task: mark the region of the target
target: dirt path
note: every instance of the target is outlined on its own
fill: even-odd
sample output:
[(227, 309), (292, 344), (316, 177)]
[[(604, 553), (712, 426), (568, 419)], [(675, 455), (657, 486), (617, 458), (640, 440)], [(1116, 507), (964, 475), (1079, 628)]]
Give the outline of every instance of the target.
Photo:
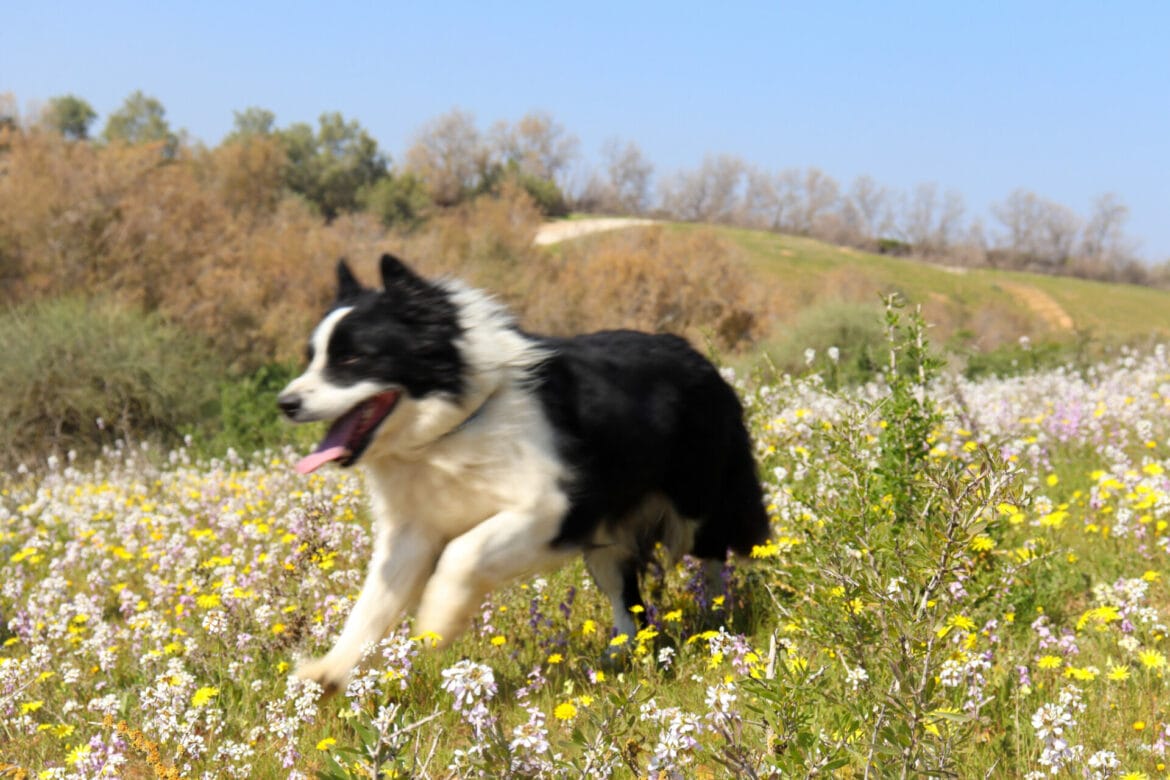
[(1000, 281), (1000, 286), (1024, 305), (1035, 315), (1051, 328), (1058, 331), (1073, 331), (1074, 323), (1071, 317), (1056, 300), (1043, 291), (1035, 287), (1021, 283)]
[(631, 218), (595, 218), (569, 221), (562, 221), (547, 223), (538, 228), (534, 243), (538, 245), (549, 245), (595, 233), (637, 226), (654, 224), (655, 220)]

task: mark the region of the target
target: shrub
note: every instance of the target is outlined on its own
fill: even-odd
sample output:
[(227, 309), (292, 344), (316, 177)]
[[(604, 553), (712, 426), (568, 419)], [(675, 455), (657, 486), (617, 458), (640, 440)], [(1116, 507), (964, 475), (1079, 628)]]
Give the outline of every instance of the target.
[(740, 349), (755, 340), (762, 323), (757, 313), (768, 310), (768, 293), (734, 256), (734, 248), (709, 230), (671, 230), (655, 227), (565, 245), (558, 258), (544, 260), (533, 267), (524, 309), (525, 321), (548, 331), (563, 334), (606, 328), (625, 327), (655, 332), (671, 332), (689, 337), (694, 343), (724, 350)]
[[(759, 712), (776, 737), (780, 766), (795, 775), (817, 765), (825, 769), (851, 764), (856, 776), (954, 776), (960, 774), (983, 723), (981, 710), (995, 693), (977, 673), (984, 658), (973, 651), (981, 626), (996, 625), (992, 596), (1014, 583), (1024, 564), (1019, 557), (994, 550), (1005, 529), (1004, 506), (1014, 512), (1023, 502), (1021, 473), (1004, 459), (995, 443), (972, 443), (969, 458), (953, 458), (930, 448), (944, 415), (939, 402), (929, 391), (940, 365), (929, 353), (920, 316), (905, 320), (895, 307), (888, 310), (887, 384), (868, 400), (844, 405), (834, 419), (808, 425), (822, 459), (800, 466), (792, 489), (774, 496), (782, 517), (799, 518), (798, 529), (780, 528), (775, 549), (760, 551), (776, 564), (761, 574), (782, 622), (792, 626), (776, 671), (756, 684), (756, 693), (773, 707)], [(794, 463), (775, 443), (766, 454), (764, 468), (792, 468)], [(972, 669), (970, 685), (960, 687), (947, 680), (956, 670)], [(780, 565), (779, 546), (792, 546), (787, 560)]]
[(294, 426), (282, 415), (276, 402), (277, 395), (300, 371), (290, 363), (268, 363), (251, 372), (222, 379), (218, 386), (218, 401), (213, 416), (193, 432), (193, 444), (198, 454), (213, 457), (220, 457), (230, 448), (243, 457), (289, 444), (307, 452), (321, 433), (321, 425)]
[(364, 208), (379, 218), (384, 226), (402, 226), (408, 228), (416, 227), (422, 220), (425, 214), (433, 205), (422, 180), (412, 173), (385, 176), (359, 194), (359, 198)]
[[(801, 312), (782, 340), (769, 346), (766, 351), (777, 369), (792, 374), (802, 373), (810, 367), (805, 350), (813, 350), (812, 368), (823, 372), (830, 387), (862, 383), (873, 378), (882, 367), (886, 341), (880, 306), (854, 303), (834, 302), (807, 309)], [(838, 357), (834, 360), (831, 356), (834, 348)]]
[(0, 326), (6, 337), (0, 341), (0, 364), (5, 365), (6, 387), (0, 398), (0, 438), (4, 439), (3, 460), (7, 466), (47, 453), (94, 454), (100, 447), (120, 440), (159, 439), (173, 444), (182, 428), (197, 421), (211, 409), (215, 396), (213, 363), (201, 341), (151, 315), (147, 315), (107, 302), (70, 298), (11, 309), (0, 316)]

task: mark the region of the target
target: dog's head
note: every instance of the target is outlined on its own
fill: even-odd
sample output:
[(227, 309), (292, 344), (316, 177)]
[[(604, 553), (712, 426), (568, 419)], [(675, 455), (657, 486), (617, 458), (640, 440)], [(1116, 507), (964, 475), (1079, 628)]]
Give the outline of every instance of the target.
[(457, 405), (465, 390), (465, 367), (458, 343), (462, 334), (457, 307), (446, 288), (420, 277), (392, 255), (381, 256), (382, 290), (363, 288), (344, 261), (339, 261), (337, 301), (311, 334), (308, 349), (308, 368), (282, 391), (277, 401), (286, 415), (295, 422), (331, 421), (330, 428), (316, 450), (297, 464), (298, 472), (307, 473), (332, 460), (346, 467), (356, 463), (380, 431), (395, 428), (394, 419), (406, 415), (423, 400), (439, 398)]

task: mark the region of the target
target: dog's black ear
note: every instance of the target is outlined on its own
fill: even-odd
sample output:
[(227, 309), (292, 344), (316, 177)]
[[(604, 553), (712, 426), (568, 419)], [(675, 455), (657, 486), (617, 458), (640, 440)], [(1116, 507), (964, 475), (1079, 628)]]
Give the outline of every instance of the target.
[(386, 252), (380, 257), (380, 269), (384, 289), (388, 290), (405, 285), (426, 285), (426, 281), (416, 274), (400, 259)]
[(353, 274), (345, 259), (343, 258), (338, 261), (337, 268), (338, 287), (337, 300), (341, 302), (355, 297), (362, 292), (362, 287)]

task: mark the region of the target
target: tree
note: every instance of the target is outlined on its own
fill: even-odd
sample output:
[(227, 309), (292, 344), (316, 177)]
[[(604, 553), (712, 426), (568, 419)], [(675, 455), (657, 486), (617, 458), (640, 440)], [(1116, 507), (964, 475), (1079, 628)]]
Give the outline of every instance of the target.
[(889, 230), (892, 220), (889, 191), (880, 185), (869, 175), (861, 175), (856, 178), (850, 188), (848, 199), (858, 220), (858, 229), (866, 240), (875, 242)]
[(605, 164), (606, 180), (618, 210), (626, 213), (639, 214), (646, 212), (650, 205), (653, 165), (646, 159), (637, 144), (632, 141), (627, 142), (624, 146), (616, 139), (609, 139), (602, 148), (602, 154)]
[(233, 129), (224, 140), (231, 141), (258, 136), (267, 136), (276, 132), (275, 125), (275, 114), (269, 110), (258, 107), (252, 106), (240, 111), (233, 111)]
[(745, 166), (740, 158), (727, 154), (715, 156), (707, 155), (698, 170), (679, 172), (664, 184), (662, 195), (663, 208), (678, 218), (691, 221), (724, 222), (729, 221), (737, 210)]
[(1082, 234), (1080, 253), (1089, 261), (1108, 267), (1117, 267), (1131, 259), (1134, 252), (1133, 244), (1125, 237), (1124, 227), (1129, 215), (1129, 209), (1115, 193), (1106, 193), (1096, 199), (1089, 219), (1085, 224)]
[(940, 201), (938, 196), (937, 185), (933, 183), (922, 183), (915, 188), (914, 195), (909, 199), (902, 229), (902, 234), (918, 255), (933, 256), (945, 254), (955, 243), (961, 230), (965, 206), (962, 196), (956, 191), (948, 190)]
[(497, 156), (497, 162), (504, 166), (514, 163), (522, 174), (562, 184), (562, 177), (570, 164), (578, 157), (580, 141), (545, 112), (533, 112), (523, 117), (514, 126), (501, 121), (492, 128), (491, 145)]
[(454, 206), (476, 189), (487, 170), (489, 163), (489, 155), (471, 114), (457, 108), (426, 123), (416, 135), (413, 143), (406, 153), (405, 169), (417, 176), (426, 184), (431, 199), (440, 206)]
[(1063, 268), (1071, 257), (1080, 228), (1080, 218), (1067, 207), (1040, 197), (1028, 190), (1016, 189), (1001, 203), (993, 204), (991, 212), (1007, 231), (1000, 241), (1001, 249), (1011, 255), (1017, 264), (1034, 264), (1053, 271)]
[[(2, 142), (5, 131), (16, 132), (19, 127), (19, 113), (16, 102), (15, 96), (9, 92), (0, 93), (0, 142)], [(0, 144), (0, 151), (6, 148)]]
[(615, 138), (611, 138), (604, 143), (601, 150), (603, 173), (593, 172), (585, 186), (576, 198), (576, 208), (588, 211), (618, 214), (642, 214), (649, 209), (651, 201), (651, 179), (653, 172), (653, 165), (645, 159), (639, 147), (633, 142), (623, 143)]
[(178, 137), (172, 132), (166, 119), (164, 106), (156, 98), (147, 96), (140, 90), (130, 94), (119, 110), (110, 115), (102, 135), (107, 142), (119, 142), (134, 145), (155, 142), (162, 142), (164, 146), (164, 156), (173, 157), (178, 147)]
[[(357, 210), (362, 204), (362, 193), (388, 174), (388, 160), (378, 149), (377, 143), (357, 121), (346, 121), (340, 113), (333, 112), (320, 115), (316, 132), (307, 123), (295, 123), (279, 134), (284, 144), (288, 161), (285, 176), (286, 186), (317, 206), (328, 221), (343, 212)], [(253, 126), (265, 126), (263, 115), (253, 114), (244, 118), (243, 127)]]
[(70, 94), (50, 99), (41, 117), (43, 124), (68, 139), (75, 140), (87, 140), (90, 127), (97, 117), (97, 113), (87, 101)]
[(364, 208), (377, 216), (386, 227), (398, 225), (409, 228), (415, 226), (421, 222), (431, 204), (424, 183), (412, 173), (406, 172), (396, 175), (390, 174), (363, 190), (359, 197)]
[(802, 185), (802, 198), (797, 231), (807, 235), (820, 235), (821, 222), (838, 203), (840, 190), (836, 180), (816, 167), (810, 167), (805, 172)]

